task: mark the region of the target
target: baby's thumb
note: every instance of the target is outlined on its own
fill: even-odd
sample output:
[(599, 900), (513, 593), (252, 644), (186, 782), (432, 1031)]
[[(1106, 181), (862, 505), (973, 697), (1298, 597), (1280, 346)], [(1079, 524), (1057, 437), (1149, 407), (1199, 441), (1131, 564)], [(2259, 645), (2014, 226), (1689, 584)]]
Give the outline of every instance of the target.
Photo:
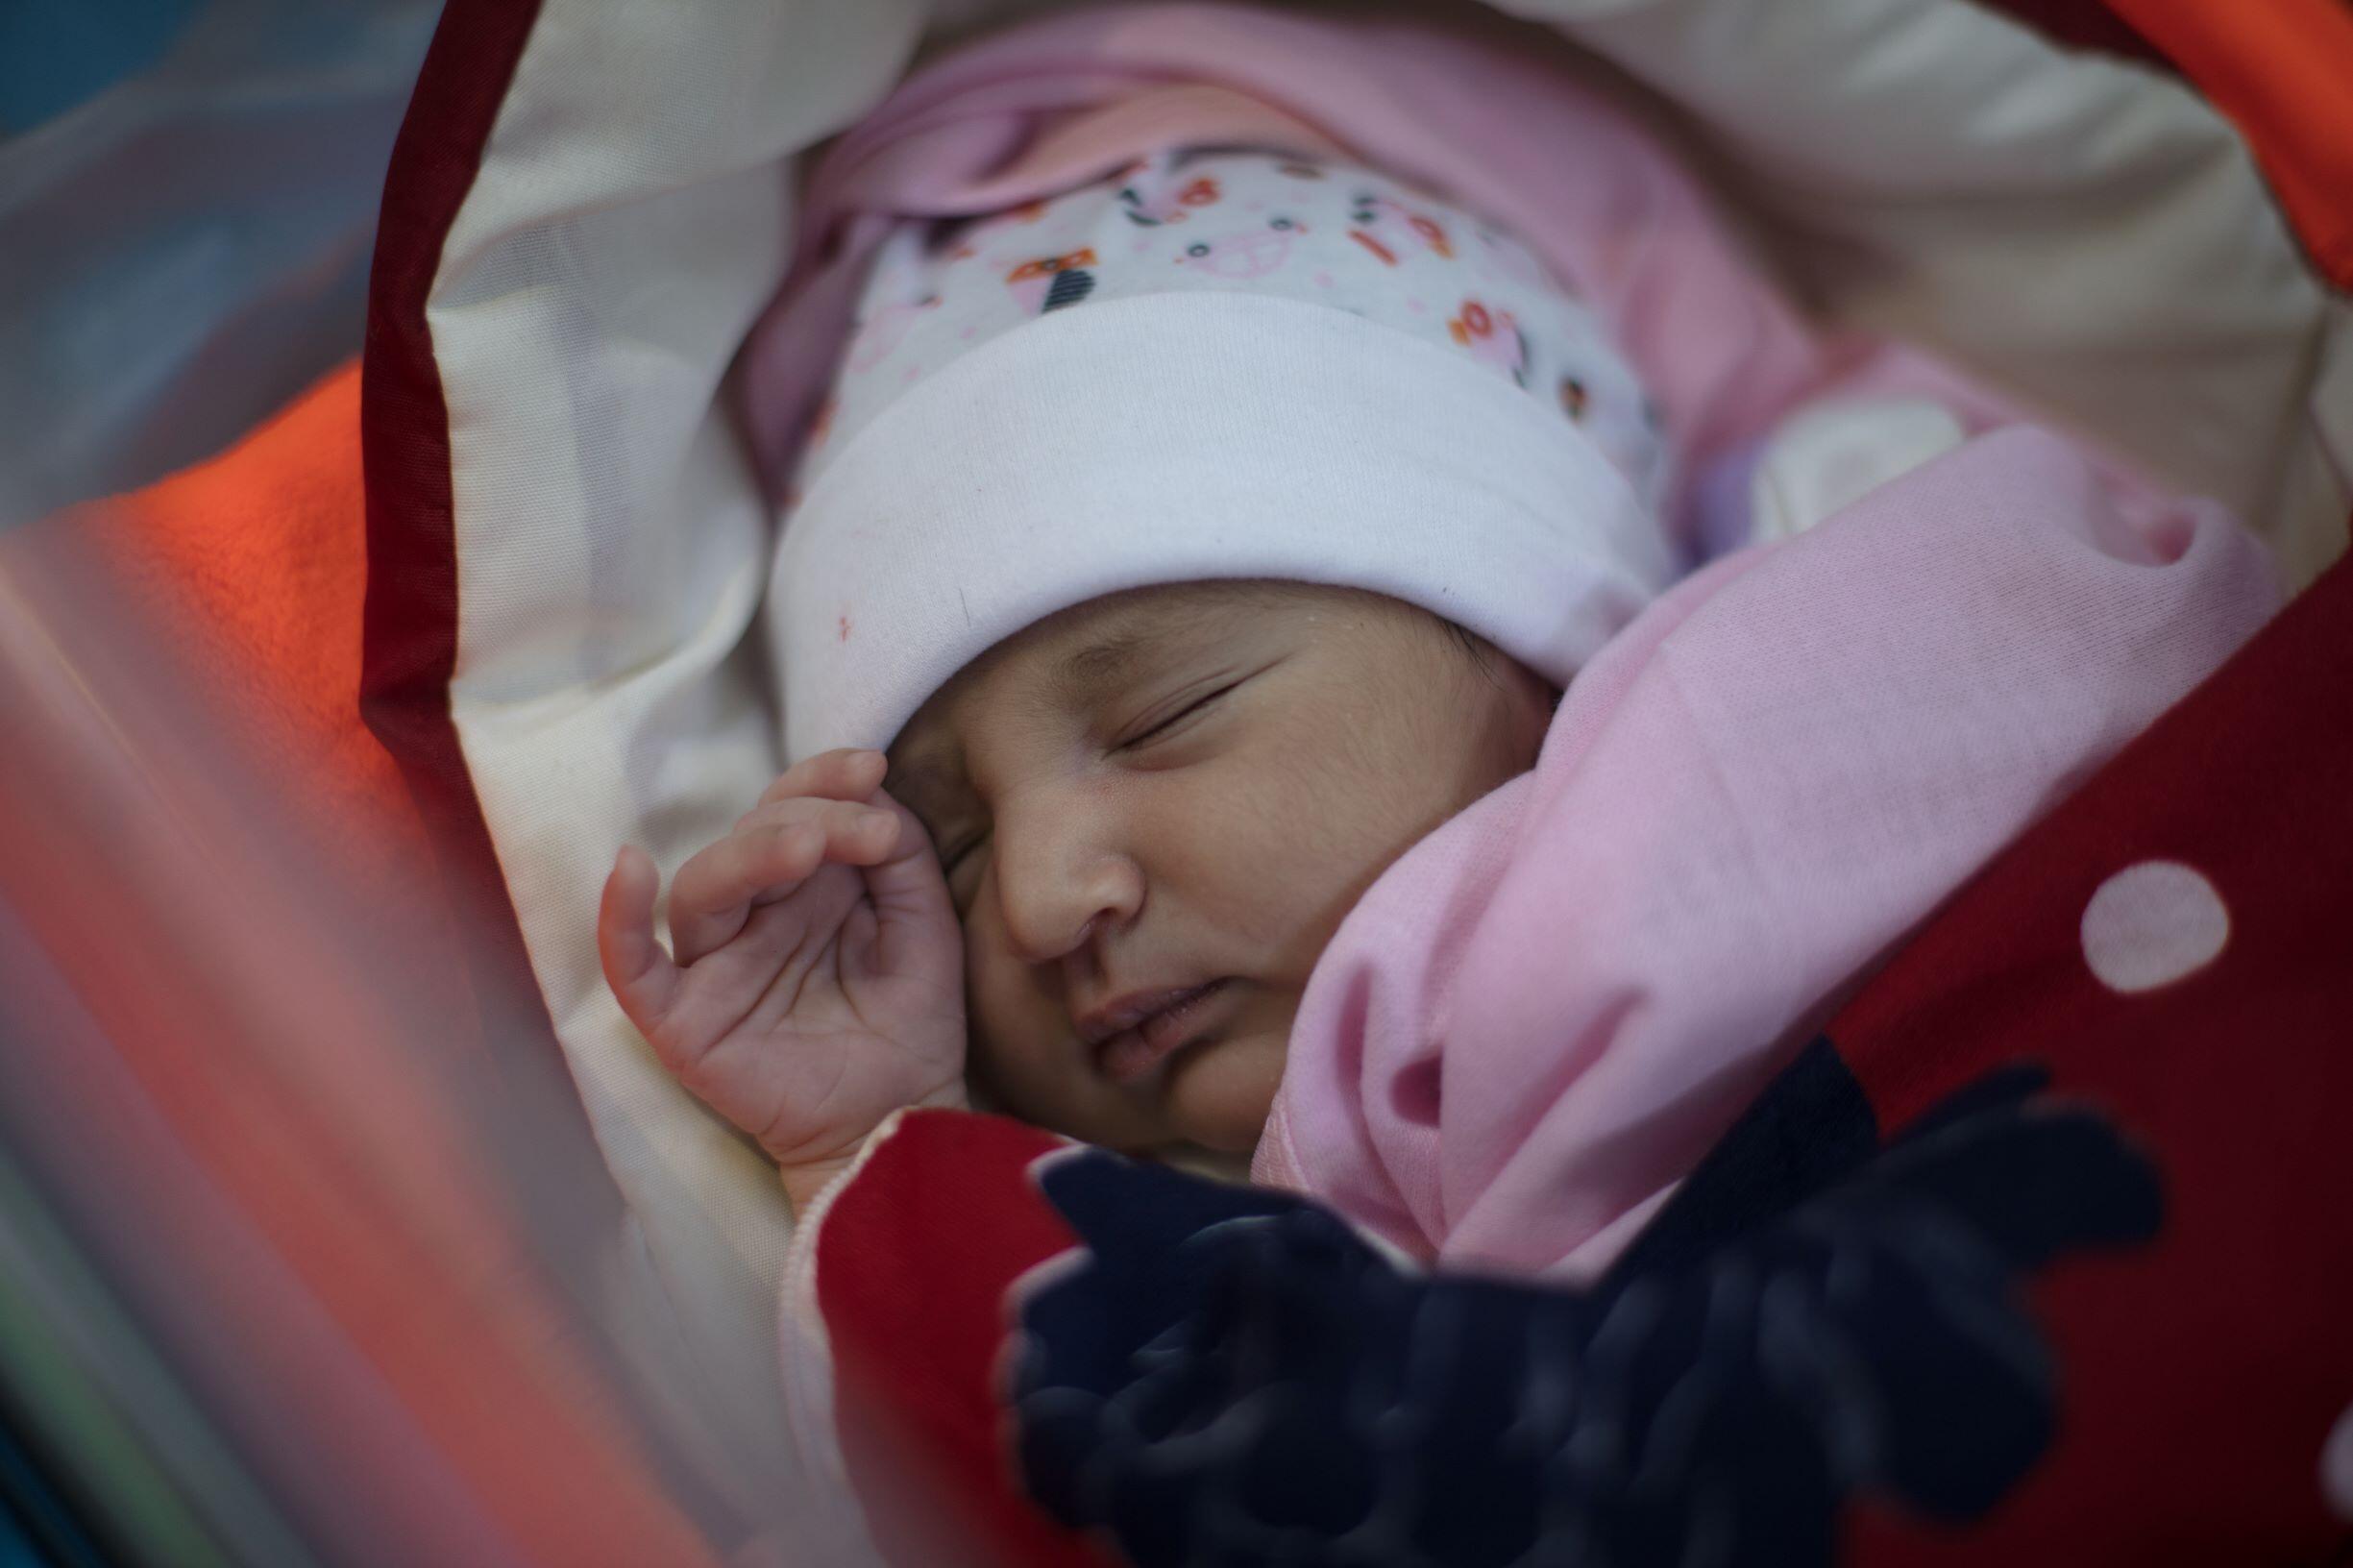
[(916, 953), (909, 944), (957, 944), (956, 917), (935, 848), (919, 818), (879, 789), (869, 803), (892, 812), (898, 821), (898, 836), (888, 854), (876, 864), (862, 869), (877, 921), (875, 967), (884, 972), (904, 973)]
[(659, 873), (650, 854), (632, 845), (622, 847), (602, 891), (597, 930), (600, 960), (605, 977), (627, 1017), (650, 1039), (672, 1007), (681, 981), (680, 971), (654, 937), (652, 914), (659, 884)]

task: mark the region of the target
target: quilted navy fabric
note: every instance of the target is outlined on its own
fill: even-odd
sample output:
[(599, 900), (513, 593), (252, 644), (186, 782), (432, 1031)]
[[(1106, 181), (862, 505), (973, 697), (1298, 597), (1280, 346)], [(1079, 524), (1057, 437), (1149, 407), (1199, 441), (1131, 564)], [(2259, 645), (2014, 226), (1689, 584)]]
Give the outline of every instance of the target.
[(2023, 1066), (1980, 1078), (1884, 1145), (1860, 1089), (1826, 1040), (1783, 1073), (1607, 1276), (1587, 1291), (1400, 1270), (1320, 1207), (1271, 1191), (1223, 1187), (1092, 1150), (1053, 1159), (1038, 1174), (1045, 1196), (1080, 1236), (1086, 1251), (1029, 1292), (1014, 1396), (1024, 1483), (1064, 1524), (1106, 1531), (1136, 1564), (1828, 1563), (1843, 1500), (1867, 1492), (1940, 1522), (1977, 1518), (2030, 1470), (2050, 1440), (2057, 1409), (2053, 1360), (2022, 1294), (2022, 1277), (2067, 1252), (2143, 1242), (2157, 1233), (2163, 1206), (2155, 1169), (2096, 1111), (2040, 1095), (2044, 1074)]

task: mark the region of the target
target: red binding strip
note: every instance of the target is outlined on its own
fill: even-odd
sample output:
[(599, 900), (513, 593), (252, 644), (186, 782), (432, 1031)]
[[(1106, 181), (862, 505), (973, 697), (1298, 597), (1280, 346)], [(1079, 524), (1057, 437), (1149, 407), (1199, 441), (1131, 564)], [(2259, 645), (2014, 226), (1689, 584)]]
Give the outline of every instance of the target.
[[(457, 654), (459, 591), (447, 406), (425, 308), (448, 233), (472, 189), (494, 124), (541, 8), (539, 0), (451, 0), (438, 24), (390, 159), (375, 250), (361, 379), (361, 426), (367, 540), (360, 693), (361, 718), (395, 760), (434, 842), (445, 891), (470, 925), (465, 957), (494, 1059), (502, 1068), (562, 1066), (551, 1020), (546, 1012), (450, 712), (449, 691)], [(525, 1039), (545, 1044), (541, 1062), (521, 1065), (507, 1045)]]
[(1987, 9), (2002, 12), (2070, 49), (2102, 53), (2134, 60), (2171, 73), (2175, 68), (2166, 55), (2104, 0), (1979, 0)]

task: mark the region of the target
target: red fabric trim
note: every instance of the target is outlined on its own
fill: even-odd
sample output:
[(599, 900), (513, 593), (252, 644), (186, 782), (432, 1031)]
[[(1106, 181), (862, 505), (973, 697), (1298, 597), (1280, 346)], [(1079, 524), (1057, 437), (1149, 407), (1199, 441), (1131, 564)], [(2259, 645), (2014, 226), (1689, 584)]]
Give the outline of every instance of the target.
[(1009, 1315), (1019, 1309), (1015, 1284), (1033, 1266), (1072, 1250), (1077, 1239), (1028, 1177), (1032, 1163), (1063, 1145), (1053, 1135), (1003, 1118), (950, 1112), (914, 1112), (870, 1152), (859, 1173), (838, 1191), (816, 1241), (818, 1294), (835, 1361), (838, 1430), (852, 1484), (878, 1548), (896, 1568), (1101, 1568), (1115, 1557), (1052, 1520), (1022, 1495), (1009, 1446), (1014, 1419), (1001, 1395), (999, 1360), (1010, 1351)]
[[(492, 129), (541, 11), (541, 0), (448, 0), (395, 141), (380, 213), (360, 376), (360, 451), (366, 524), (366, 577), (359, 678), (359, 716), (393, 760), (429, 835), (466, 973), (482, 1033), (478, 1047), (528, 1119), (536, 1172), (581, 1199), (565, 1210), (577, 1234), (538, 1237), (543, 1255), (575, 1262), (599, 1252), (625, 1215), (625, 1202), (598, 1144), (541, 993), (449, 707), (458, 639), (458, 580), (448, 410), (425, 308), (449, 232), (474, 186)], [(674, 1472), (664, 1479), (691, 1496), (699, 1483)]]
[[(452, 0), (439, 21), (392, 153), (374, 256), (361, 380), (361, 429), (368, 542), (359, 708), (366, 723), (395, 761), (436, 846), (436, 862), (452, 903), (471, 924), (465, 958), (494, 1059), (502, 1071), (528, 1075), (565, 1068), (450, 712), (449, 690), (458, 649), (458, 579), (447, 408), (425, 310), (448, 233), (474, 185), (487, 140), (539, 12), (541, 0)], [(527, 1039), (542, 1045), (527, 1059), (515, 1046)]]
[(2176, 67), (2160, 50), (2102, 0), (1978, 0), (1979, 5), (2004, 13), (2071, 50), (2108, 54), (2137, 61), (2171, 74)]

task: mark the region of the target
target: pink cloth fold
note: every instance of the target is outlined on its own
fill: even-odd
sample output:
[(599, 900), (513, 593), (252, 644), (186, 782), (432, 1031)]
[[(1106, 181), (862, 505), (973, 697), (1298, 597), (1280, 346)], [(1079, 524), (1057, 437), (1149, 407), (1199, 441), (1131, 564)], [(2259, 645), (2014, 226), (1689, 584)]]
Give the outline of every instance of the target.
[(1565, 694), (1535, 770), (1489, 796), (1408, 851), (1351, 912), (1312, 975), (1254, 1177), (1318, 1195), (1411, 1254), (1456, 1265), (1581, 1278), (1601, 1268), (1821, 1022), (1839, 994), (1987, 860), (2235, 650), (2278, 605), (2268, 554), (2217, 505), (2159, 505), (2113, 484), (2049, 433), (2021, 427), (1972, 440), (1793, 540), (1730, 556), (1687, 578), (1619, 634)]

